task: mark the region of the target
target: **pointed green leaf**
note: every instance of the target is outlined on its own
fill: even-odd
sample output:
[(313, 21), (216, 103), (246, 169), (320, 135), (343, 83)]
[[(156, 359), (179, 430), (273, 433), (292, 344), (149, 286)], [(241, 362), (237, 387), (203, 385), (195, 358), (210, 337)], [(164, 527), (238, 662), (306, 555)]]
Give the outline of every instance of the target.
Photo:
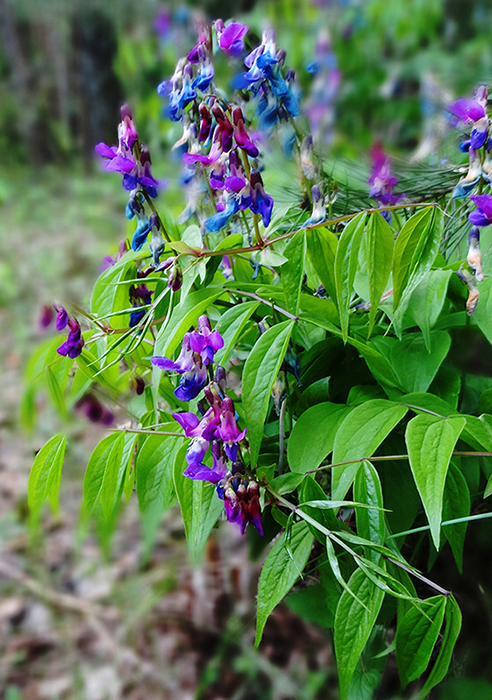
[(394, 371), (400, 383), (407, 392), (423, 392), (427, 391), (449, 351), (451, 343), (451, 337), (444, 331), (434, 330), (429, 333), (430, 341), (430, 352), (427, 347), (422, 333), (410, 333), (401, 340), (391, 339), (389, 358)]
[(369, 293), (369, 300), (371, 304), (371, 309), (369, 315), (369, 324), (368, 335), (370, 335), (376, 316), (381, 298), (386, 288), (391, 270), (393, 255), (393, 232), (384, 218), (379, 212), (375, 212), (370, 217), (367, 228), (366, 239)]
[(362, 212), (351, 220), (345, 228), (340, 236), (336, 251), (334, 267), (335, 271), (335, 282), (338, 306), (340, 315), (340, 323), (344, 342), (346, 342), (348, 337), (349, 317), (349, 310), (352, 297), (355, 274), (358, 263), (359, 250), (366, 222), (366, 214)]
[(258, 585), (257, 608), (257, 624), (255, 646), (259, 645), (267, 618), (276, 606), (290, 590), (304, 568), (312, 548), (313, 536), (305, 522), (297, 522), (292, 527), (290, 538), (286, 541), (286, 533), (282, 534), (279, 539), (275, 542), (266, 559), (261, 572)]
[(417, 678), (424, 672), (428, 665), (443, 622), (447, 599), (443, 596), (435, 596), (424, 601), (417, 607), (411, 608), (405, 615), (402, 620), (398, 621), (396, 639), (396, 656), (399, 676), (403, 687)]
[(326, 229), (308, 229), (306, 233), (307, 251), (308, 257), (321, 283), (332, 301), (336, 302), (335, 268), (334, 270), (336, 250), (338, 243), (337, 237), (331, 232)]
[[(352, 460), (370, 459), (379, 446), (405, 415), (408, 409), (400, 404), (382, 399), (373, 399), (357, 406), (344, 418), (336, 434), (333, 455), (333, 463), (345, 462)], [(332, 468), (332, 499), (343, 499), (351, 485), (359, 466), (359, 462)]]
[(452, 270), (432, 270), (423, 278), (413, 291), (410, 297), (405, 313), (405, 318), (410, 318), (419, 326), (422, 331), (427, 349), (431, 353), (431, 342), (430, 331), (436, 322), (443, 307), (446, 297), (449, 280), (452, 274)]
[(174, 483), (181, 510), (190, 557), (194, 563), (202, 559), (205, 546), (211, 531), (223, 509), (223, 502), (218, 498), (215, 487), (208, 482), (192, 480), (182, 475), (187, 466), (185, 457), (188, 445), (184, 444), (176, 453), (174, 464)]
[(57, 513), (59, 500), (59, 489), (66, 444), (66, 438), (62, 435), (54, 435), (41, 449), (36, 456), (29, 478), (28, 487), (28, 505), (31, 512), (32, 523), (37, 527), (40, 511), (47, 498), (53, 512)]
[[(299, 497), (303, 504), (302, 511), (322, 525), (325, 528), (330, 531), (338, 531), (343, 527), (342, 523), (331, 509), (317, 508), (310, 507), (306, 502), (313, 502), (327, 500), (327, 497), (321, 486), (315, 480), (312, 476), (304, 478)], [(310, 523), (308, 524), (313, 534), (321, 543), (325, 544), (326, 534), (319, 530)]]
[(44, 371), (44, 379), (47, 390), (51, 400), (61, 417), (66, 419), (68, 416), (65, 398), (64, 394), (50, 366), (47, 366)]
[(460, 609), (456, 601), (453, 596), (449, 596), (446, 601), (445, 620), (445, 627), (440, 649), (437, 659), (420, 693), (423, 698), (432, 688), (443, 680), (448, 670), (451, 660), (453, 650), (461, 629), (462, 618)]
[(114, 499), (118, 483), (118, 475), (122, 464), (125, 434), (121, 431), (107, 436), (98, 444), (91, 455), (86, 471), (83, 484), (84, 496), (82, 511), (85, 518), (89, 517), (97, 504), (101, 504), (104, 517), (108, 518), (113, 507)]
[(428, 519), (435, 548), (439, 550), (440, 536), (440, 526), (442, 518), (443, 493), (450, 460), (456, 443), (466, 423), (466, 418), (458, 416), (439, 418), (426, 414), (421, 414), (413, 418), (407, 425), (405, 439), (409, 455), (410, 467)]
[[(385, 540), (385, 522), (383, 509), (383, 497), (381, 484), (378, 473), (370, 462), (364, 461), (359, 467), (356, 474), (354, 484), (354, 501), (366, 504), (369, 508), (356, 507), (356, 521), (358, 534), (368, 540), (383, 545)], [(372, 549), (368, 549), (365, 553), (366, 558), (377, 564), (380, 559), (380, 555)]]
[(285, 301), (285, 308), (295, 315), (298, 314), (302, 282), (304, 274), (304, 261), (306, 253), (306, 239), (305, 230), (300, 230), (294, 236), (283, 251), (283, 255), (287, 258), (281, 269), (281, 278)]
[(491, 290), (492, 286), (492, 277), (486, 277), (480, 284), (479, 290), (480, 292), (480, 298), (475, 313), (472, 318), (473, 322), (476, 323), (491, 345), (492, 343), (492, 294)]
[(244, 366), (242, 392), (243, 390), (243, 406), (245, 413), (245, 423), (248, 429), (247, 435), (249, 440), (252, 466), (256, 465), (263, 436), (264, 426), (267, 416), (272, 388), (286, 353), (291, 333), (294, 325), (294, 321), (286, 321), (272, 327), (262, 334), (252, 349)]
[[(446, 479), (443, 503), (443, 521), (465, 518), (470, 515), (470, 495), (468, 485), (465, 478), (458, 467), (451, 461)], [(467, 527), (467, 521), (448, 526), (442, 530), (451, 547), (459, 572), (462, 573), (462, 564), (463, 548)]]
[[(336, 610), (334, 632), (334, 641), (340, 687), (340, 700), (346, 700), (348, 693), (351, 679), (354, 673), (357, 663), (377, 619), (384, 597), (384, 592), (374, 585), (361, 570), (357, 569), (352, 575), (348, 582), (349, 589), (356, 595), (360, 602), (346, 591), (343, 592)], [(360, 606), (361, 601), (365, 607)]]
[(343, 405), (327, 402), (323, 402), (309, 408), (301, 414), (293, 429), (289, 438), (287, 451), (289, 466), (293, 472), (302, 473), (317, 468), (333, 449), (336, 432), (342, 420), (350, 412), (350, 408)]
[[(93, 288), (91, 299), (91, 312), (97, 317), (105, 317), (114, 312), (128, 307), (129, 285), (122, 283), (133, 278), (135, 269), (135, 263), (131, 260), (127, 260), (125, 255), (125, 259), (120, 261), (106, 270), (100, 275)], [(111, 316), (110, 324), (114, 329), (122, 329), (128, 327), (128, 316), (124, 315)]]
[(176, 502), (176, 496), (174, 486), (174, 462), (176, 454), (182, 443), (183, 438), (157, 435), (148, 435), (137, 453), (135, 466), (136, 476), (136, 489), (142, 526), (145, 554), (149, 555), (153, 545), (156, 533), (165, 512), (171, 508)]
[(253, 301), (235, 305), (224, 313), (221, 317), (216, 327), (222, 336), (225, 345), (215, 355), (215, 363), (226, 366), (227, 362), (232, 351), (248, 321), (259, 305), (260, 302)]
[[(434, 216), (434, 211), (433, 207), (427, 207), (415, 213), (404, 225), (399, 233), (395, 244), (393, 266), (393, 307), (395, 311), (398, 306), (404, 292), (408, 287), (412, 277), (415, 285), (416, 274), (425, 264), (430, 256), (424, 254)], [(437, 253), (437, 248), (434, 257)]]

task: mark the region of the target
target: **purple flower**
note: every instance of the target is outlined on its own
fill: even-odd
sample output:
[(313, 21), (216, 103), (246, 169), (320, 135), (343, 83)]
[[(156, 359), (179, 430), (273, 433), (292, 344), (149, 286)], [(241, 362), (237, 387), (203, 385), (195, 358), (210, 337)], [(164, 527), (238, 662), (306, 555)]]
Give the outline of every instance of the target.
[(243, 114), (241, 108), (235, 105), (232, 110), (232, 114), (234, 135), (237, 145), (245, 151), (250, 157), (255, 158), (259, 155), (258, 149), (248, 135), (245, 127)]
[(489, 122), (486, 111), (487, 101), (487, 94), (485, 86), (480, 86), (477, 91), (476, 95), (476, 99), (466, 98), (460, 98), (447, 108), (458, 119), (466, 124), (474, 124), (470, 136), (470, 143), (472, 148), (477, 149), (481, 148), (487, 139)]
[(155, 356), (150, 359), (154, 366), (166, 371), (175, 371), (182, 375), (180, 381), (180, 385), (174, 392), (176, 397), (182, 401), (189, 401), (197, 396), (207, 383), (207, 370), (201, 359), (199, 353), (193, 351), (191, 345), (192, 332), (187, 332), (184, 337), (180, 354), (176, 362), (164, 357)]
[(189, 467), (182, 474), (190, 479), (207, 481), (216, 485), (223, 481), (227, 476), (231, 476), (228, 468), (226, 459), (220, 444), (215, 440), (212, 445), (213, 467), (211, 468), (202, 463), (198, 462), (189, 463)]
[(264, 227), (267, 228), (270, 222), (274, 203), (273, 198), (266, 194), (263, 187), (263, 182), (260, 173), (256, 170), (252, 170), (250, 177), (251, 195), (251, 203), (250, 207), (252, 212), (257, 214), (261, 214)]
[(52, 305), (44, 305), (39, 319), (39, 326), (43, 329), (47, 329), (51, 324), (53, 320), (54, 314), (54, 310)]
[(237, 427), (236, 414), (232, 399), (226, 396), (222, 403), (220, 418), (220, 425), (217, 432), (219, 436), (223, 441), (227, 456), (235, 463), (237, 456), (237, 444), (246, 436), (247, 428), (240, 433)]
[(203, 315), (198, 318), (198, 332), (192, 332), (190, 335), (190, 346), (193, 351), (200, 354), (203, 364), (207, 365), (212, 363), (216, 352), (224, 346), (224, 342), (220, 334), (217, 330), (212, 331), (208, 317)]
[(57, 349), (58, 354), (74, 359), (81, 354), (84, 341), (79, 324), (76, 319), (69, 318), (68, 322), (68, 326), (70, 330), (66, 341), (60, 346)]
[(217, 20), (215, 24), (219, 47), (227, 55), (235, 58), (241, 55), (244, 48), (244, 37), (248, 30), (247, 26), (236, 22), (232, 22), (224, 28), (223, 20)]
[(492, 222), (492, 196), (485, 194), (483, 195), (471, 195), (470, 198), (476, 204), (478, 208), (471, 212), (468, 217), (470, 222), (475, 226), (482, 227), (490, 225)]
[(65, 329), (69, 322), (69, 317), (68, 313), (64, 307), (59, 306), (55, 305), (55, 310), (57, 311), (56, 324), (56, 329), (59, 331)]
[(147, 312), (147, 308), (142, 308), (151, 304), (152, 300), (151, 296), (154, 292), (149, 290), (145, 284), (142, 284), (136, 287), (132, 285), (129, 291), (130, 300), (135, 310), (131, 313), (130, 318), (129, 327), (132, 328), (138, 325)]

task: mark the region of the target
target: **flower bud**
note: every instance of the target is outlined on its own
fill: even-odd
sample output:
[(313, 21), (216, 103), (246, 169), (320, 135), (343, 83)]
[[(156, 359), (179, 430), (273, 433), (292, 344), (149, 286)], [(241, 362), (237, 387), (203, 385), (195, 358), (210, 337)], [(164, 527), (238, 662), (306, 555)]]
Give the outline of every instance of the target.
[(171, 269), (168, 276), (168, 287), (174, 292), (178, 291), (181, 288), (183, 280), (182, 273), (178, 265), (174, 265)]

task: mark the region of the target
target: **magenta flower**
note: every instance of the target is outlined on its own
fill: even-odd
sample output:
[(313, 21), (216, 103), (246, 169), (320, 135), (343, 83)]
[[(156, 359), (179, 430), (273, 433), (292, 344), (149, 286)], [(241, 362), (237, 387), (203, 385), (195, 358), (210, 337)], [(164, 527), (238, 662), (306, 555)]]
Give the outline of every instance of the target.
[(226, 516), (229, 522), (237, 523), (240, 528), (242, 534), (244, 534), (248, 523), (252, 523), (256, 528), (261, 536), (263, 534), (260, 507), (258, 493), (258, 483), (241, 478), (231, 478), (225, 488), (223, 493)]
[(220, 334), (217, 330), (212, 331), (208, 317), (203, 315), (198, 318), (198, 332), (195, 331), (190, 334), (190, 346), (193, 351), (200, 354), (203, 364), (207, 365), (212, 363), (216, 352), (224, 346), (224, 342)]
[(225, 27), (223, 21), (219, 19), (215, 24), (219, 47), (228, 56), (236, 58), (241, 54), (244, 48), (244, 37), (248, 30), (247, 26), (236, 22), (232, 22)]
[[(391, 164), (380, 143), (376, 141), (371, 150), (371, 154), (373, 165), (372, 172), (368, 182), (371, 187), (368, 196), (376, 198), (381, 206), (385, 206), (394, 204), (404, 197), (404, 194), (398, 195), (393, 195), (393, 188), (398, 184), (398, 180), (391, 172)], [(382, 212), (385, 219), (391, 222), (391, 212)]]

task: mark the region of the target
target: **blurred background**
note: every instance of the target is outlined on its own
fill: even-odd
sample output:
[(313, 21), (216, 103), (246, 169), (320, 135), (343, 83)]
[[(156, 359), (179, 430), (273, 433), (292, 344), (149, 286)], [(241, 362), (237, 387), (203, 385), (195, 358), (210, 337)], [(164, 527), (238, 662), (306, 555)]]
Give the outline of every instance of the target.
[[(313, 76), (306, 68), (314, 59), (320, 30), (325, 31), (334, 72), (326, 96), (330, 125), (325, 151), (333, 161), (351, 159), (366, 183), (369, 147), (379, 138), (395, 160), (430, 169), (438, 164), (459, 162), (458, 135), (449, 128), (444, 108), (456, 97), (470, 94), (479, 83), (492, 84), (492, 8), (489, 0), (241, 0), (209, 0), (193, 3), (117, 0), (0, 0), (0, 465), (0, 697), (9, 700), (64, 700), (230, 698), (237, 700), (337, 699), (337, 683), (328, 630), (303, 616), (302, 596), (294, 594), (271, 615), (260, 651), (253, 650), (256, 581), (262, 557), (254, 542), (240, 538), (232, 526), (215, 529), (202, 566), (189, 567), (179, 518), (172, 510), (165, 517), (150, 559), (143, 560), (136, 500), (129, 501), (109, 550), (101, 551), (94, 533), (81, 533), (78, 526), (83, 474), (90, 452), (105, 433), (76, 416), (65, 426), (72, 444), (65, 460), (60, 517), (45, 516), (41, 538), (34, 539), (27, 526), (27, 479), (35, 452), (59, 427), (59, 420), (42, 396), (37, 398), (36, 420), (27, 420), (22, 405), (24, 367), (35, 345), (46, 337), (38, 324), (43, 305), (55, 301), (85, 306), (105, 255), (114, 253), (129, 231), (124, 215), (126, 196), (118, 177), (102, 171), (93, 151), (97, 142), (116, 143), (120, 104), (131, 105), (140, 136), (152, 153), (154, 176), (171, 181), (163, 200), (170, 213), (178, 215), (184, 205), (177, 182), (180, 165), (168, 155), (181, 127), (164, 119), (156, 85), (172, 75), (177, 60), (195, 44), (197, 17), (232, 17), (249, 25), (253, 41), (267, 23), (277, 30), (277, 45), (287, 51), (286, 63), (296, 69), (305, 100), (312, 98)], [(431, 696), (440, 700), (489, 700), (492, 696), (490, 653), (492, 634), (492, 600), (469, 583), (470, 595), (485, 596), (488, 618), (464, 610), (468, 620), (457, 648), (453, 679)], [(398, 698), (397, 672), (390, 662), (377, 698)], [(490, 539), (490, 529), (477, 525), (473, 536)], [(452, 590), (456, 571), (439, 572)], [(372, 698), (371, 691), (361, 690), (361, 700)]]

